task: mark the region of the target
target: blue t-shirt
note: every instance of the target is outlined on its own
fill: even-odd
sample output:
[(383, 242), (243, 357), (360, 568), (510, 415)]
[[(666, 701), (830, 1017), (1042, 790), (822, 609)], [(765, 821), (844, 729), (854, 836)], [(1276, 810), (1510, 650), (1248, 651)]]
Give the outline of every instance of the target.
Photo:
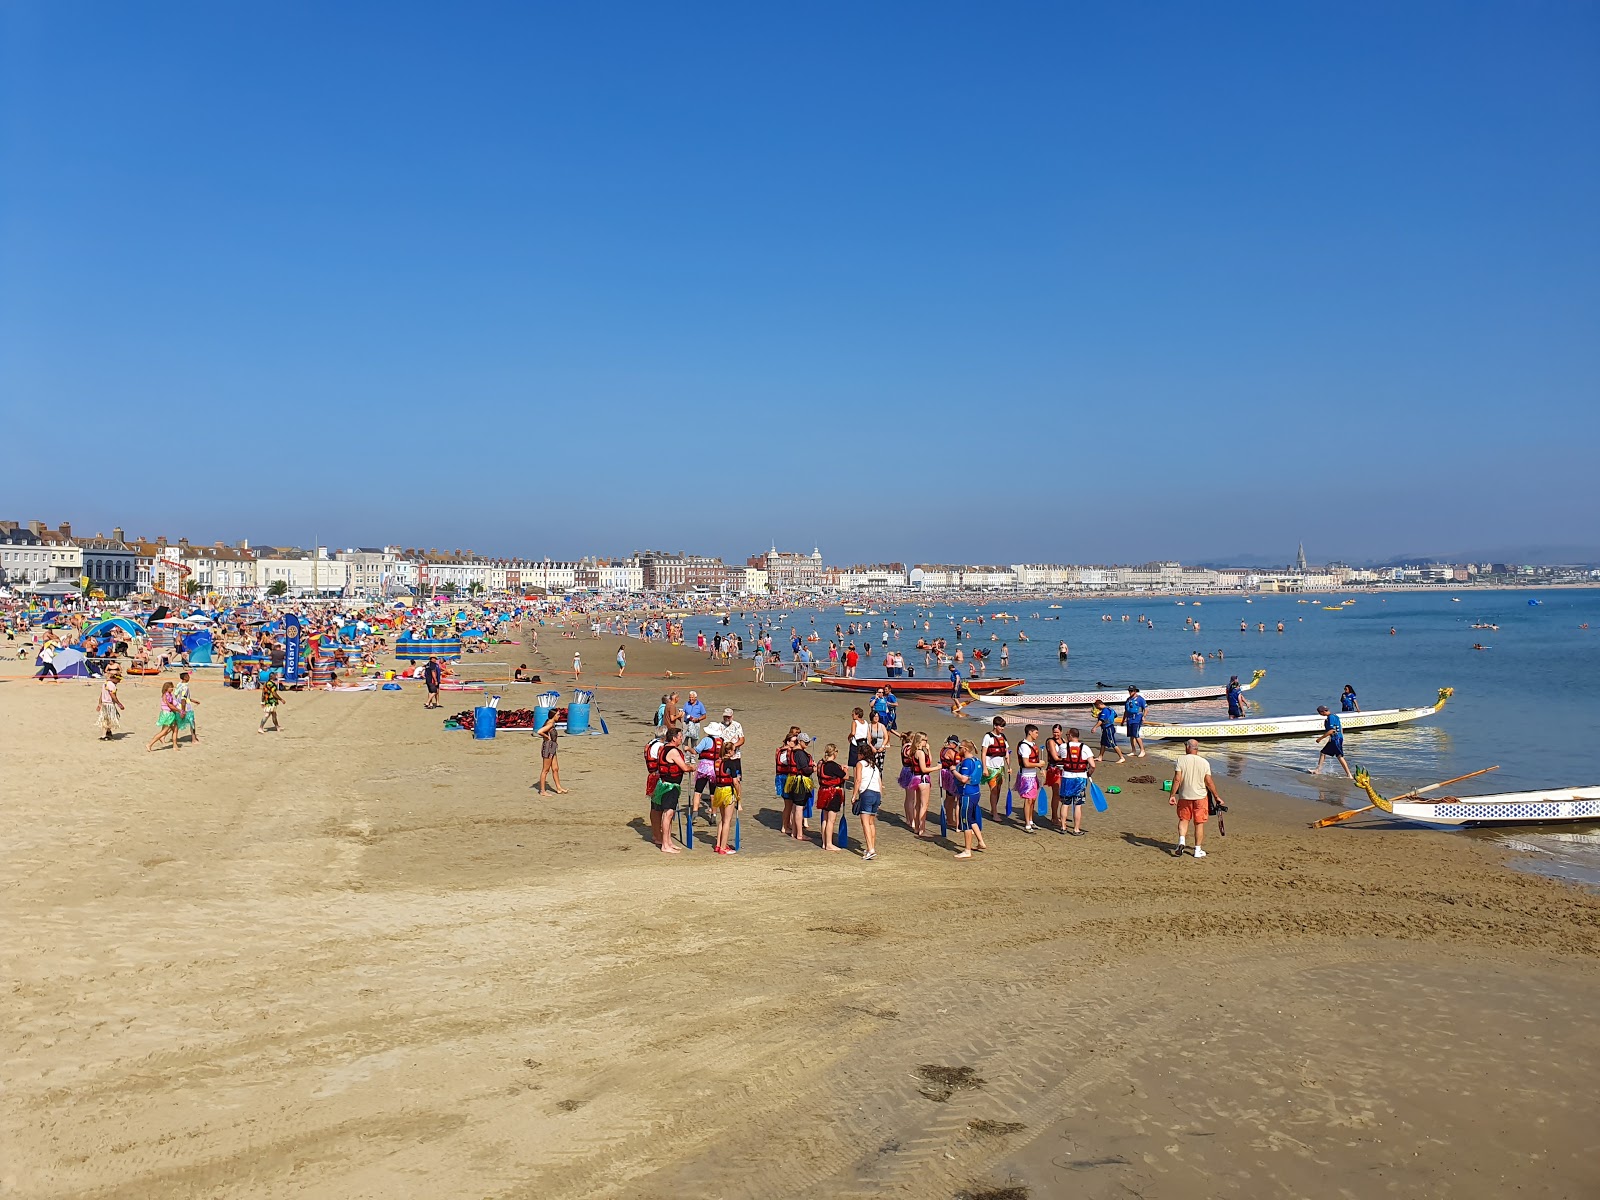
[(1329, 713), (1325, 720), (1325, 731), (1331, 732), (1337, 737), (1342, 735), (1342, 722), (1337, 714)]
[(1356, 702), (1356, 695), (1352, 692), (1348, 692), (1341, 695), (1341, 706), (1342, 710), (1347, 712), (1354, 711)]
[(878, 697), (873, 700), (871, 704), (872, 711), (882, 717), (887, 715), (888, 709), (888, 703), (885, 699)]
[(980, 795), (981, 764), (977, 758), (964, 758), (959, 765), (958, 774), (966, 777), (967, 781), (962, 788), (963, 796), (970, 798)]
[(707, 711), (703, 703), (697, 700), (685, 705), (682, 714), (686, 722), (699, 723), (706, 715)]
[(1147, 703), (1141, 695), (1135, 695), (1125, 702), (1125, 718), (1130, 723), (1142, 721), (1143, 716)]

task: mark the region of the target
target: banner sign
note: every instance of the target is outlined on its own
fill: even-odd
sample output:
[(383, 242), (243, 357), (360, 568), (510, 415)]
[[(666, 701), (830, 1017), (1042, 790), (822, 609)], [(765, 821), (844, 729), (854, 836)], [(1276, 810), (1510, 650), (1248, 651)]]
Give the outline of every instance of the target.
[(291, 612), (284, 616), (285, 649), (284, 664), (284, 682), (298, 682), (301, 677), (302, 644), (301, 639), (301, 624), (298, 615)]

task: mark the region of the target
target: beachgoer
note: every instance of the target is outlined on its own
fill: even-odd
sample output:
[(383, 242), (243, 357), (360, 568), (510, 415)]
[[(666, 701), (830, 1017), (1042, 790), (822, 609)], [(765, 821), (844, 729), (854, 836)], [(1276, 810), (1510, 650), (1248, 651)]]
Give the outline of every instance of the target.
[(1324, 705), (1317, 708), (1317, 712), (1324, 717), (1324, 731), (1316, 737), (1316, 741), (1327, 743), (1320, 747), (1317, 763), (1310, 773), (1319, 775), (1325, 759), (1330, 757), (1335, 759), (1345, 771), (1347, 777), (1353, 779), (1353, 774), (1344, 756), (1344, 745), (1341, 719)]
[(855, 678), (860, 657), (854, 643), (850, 642), (844, 657), (846, 678)]
[(1017, 746), (1017, 759), (1018, 773), (1016, 783), (1017, 795), (1025, 807), (1026, 820), (1023, 831), (1031, 833), (1037, 829), (1034, 820), (1036, 804), (1040, 788), (1039, 771), (1041, 756), (1037, 743), (1038, 725), (1029, 724), (1025, 726), (1023, 739)]
[(1114, 710), (1108, 705), (1102, 705), (1097, 701), (1094, 706), (1094, 715), (1099, 726), (1100, 738), (1100, 747), (1103, 754), (1114, 750), (1118, 755), (1118, 763), (1124, 763), (1128, 760), (1118, 745), (1116, 733), (1116, 719)]
[(709, 805), (711, 794), (714, 789), (718, 766), (723, 758), (722, 728), (718, 723), (712, 722), (704, 726), (704, 731), (691, 748), (695, 756), (693, 793), (691, 798), (690, 819), (700, 816), (701, 796), (706, 797), (708, 818), (716, 819)]
[(674, 728), (666, 733), (656, 773), (657, 780), (651, 793), (652, 824), (654, 828), (656, 843), (664, 853), (679, 853), (678, 848), (672, 844), (671, 829), (681, 794), (681, 783), (686, 767), (681, 745), (682, 732)]
[(962, 785), (954, 773), (962, 758), (960, 735), (950, 734), (941, 749), (938, 757), (943, 808), (947, 828), (959, 828)]
[(1229, 719), (1241, 719), (1244, 715), (1242, 689), (1238, 675), (1232, 675), (1227, 686), (1226, 693)]
[(182, 718), (181, 705), (174, 694), (175, 686), (172, 681), (162, 683), (158, 721), (158, 731), (147, 746), (147, 750), (154, 751), (160, 743), (170, 738), (174, 751), (179, 748), (178, 736), (182, 726)]
[(53, 680), (60, 680), (54, 664), (58, 649), (55, 640), (47, 640), (39, 652), (38, 659), (39, 669), (34, 678), (42, 681), (47, 676)]
[(575, 650), (573, 657), (573, 668), (574, 682), (577, 683), (581, 673), (581, 652)]
[(982, 780), (990, 788), (989, 815), (991, 820), (997, 820), (1000, 791), (1006, 775), (1009, 753), (1005, 731), (1007, 723), (1004, 717), (996, 716), (992, 721), (992, 728), (983, 735), (981, 742), (983, 765)]
[(1346, 683), (1340, 698), (1341, 712), (1361, 712), (1356, 693), (1352, 685)]
[(1199, 743), (1191, 738), (1185, 744), (1185, 753), (1176, 759), (1169, 800), (1176, 808), (1178, 823), (1178, 843), (1171, 853), (1173, 857), (1183, 857), (1189, 824), (1193, 823), (1195, 840), (1193, 858), (1207, 857), (1203, 845), (1205, 824), (1209, 817), (1209, 807), (1213, 796), (1220, 802), (1209, 761), (1198, 753)]
[(876, 821), (881, 805), (882, 775), (869, 741), (864, 737), (856, 743), (855, 788), (856, 797), (851, 811), (860, 817), (864, 861), (876, 858)]
[(692, 690), (688, 691), (688, 701), (682, 711), (682, 717), (685, 724), (685, 738), (687, 742), (698, 743), (702, 735), (702, 725), (707, 714), (706, 706), (699, 700), (697, 691)]
[(979, 824), (980, 819), (982, 764), (977, 747), (970, 741), (965, 740), (959, 743), (960, 760), (951, 773), (961, 789), (958, 822), (963, 835), (964, 848), (954, 856), (958, 859), (970, 859), (974, 848), (987, 850)]
[(559, 777), (557, 711), (552, 709), (542, 727), (534, 732), (534, 736), (541, 738), (540, 749), (541, 767), (538, 781), (536, 786), (541, 797), (547, 794), (546, 784), (548, 780), (553, 783), (553, 790), (558, 794), (567, 794), (568, 790), (562, 787)]
[(783, 831), (803, 842), (806, 836), (805, 815), (806, 805), (812, 799), (815, 783), (813, 776), (814, 764), (808, 749), (805, 735), (797, 733), (791, 737), (787, 763), (788, 769), (784, 782)]
[(1124, 718), (1126, 731), (1134, 757), (1145, 758), (1145, 750), (1142, 737), (1142, 725), (1147, 704), (1137, 686), (1131, 686), (1127, 689), (1129, 694), (1124, 706)]
[(428, 698), (424, 708), (439, 708), (439, 696), (443, 675), (443, 670), (436, 657), (430, 657), (424, 668), (423, 675)]
[(837, 761), (837, 745), (830, 743), (825, 746), (824, 757), (818, 768), (817, 806), (822, 813), (822, 846), (824, 850), (836, 852), (839, 848), (834, 842), (839, 816), (843, 808), (844, 792), (847, 775), (845, 767)]
[(1060, 662), (1064, 663), (1068, 661), (1069, 655), (1069, 646), (1063, 639), (1058, 646), (1058, 658)]
[[(1058, 826), (1061, 832), (1076, 836), (1083, 836), (1082, 819), (1084, 802), (1088, 795), (1090, 780), (1095, 771), (1095, 758), (1076, 727), (1068, 728), (1062, 751), (1061, 776), (1057, 794), (1060, 807)], [(1071, 811), (1071, 829), (1066, 828), (1067, 809)]]
[(735, 854), (738, 850), (733, 846), (735, 822), (738, 818), (739, 803), (734, 778), (728, 770), (727, 759), (727, 748), (719, 738), (718, 745), (721, 755), (715, 765), (710, 803), (717, 820), (718, 828), (714, 846), (714, 853), (725, 855)]
[(742, 801), (742, 748), (746, 740), (744, 729), (736, 719), (733, 708), (724, 708), (721, 721), (723, 741), (728, 748), (728, 762), (735, 781), (734, 786), (736, 793)]
[(261, 696), (262, 716), (257, 732), (265, 734), (267, 724), (270, 720), (274, 732), (280, 731), (278, 708), (285, 703), (276, 677), (269, 668), (264, 668), (258, 680)]
[(617, 674), (619, 678), (623, 677), (626, 665), (626, 649), (625, 645), (619, 645), (616, 655), (616, 660), (618, 668)]
[(118, 695), (118, 685), (122, 678), (119, 671), (112, 669), (103, 680), (98, 709), (99, 721), (103, 731), (101, 740), (114, 740), (114, 731), (120, 728), (120, 713), (125, 709)]

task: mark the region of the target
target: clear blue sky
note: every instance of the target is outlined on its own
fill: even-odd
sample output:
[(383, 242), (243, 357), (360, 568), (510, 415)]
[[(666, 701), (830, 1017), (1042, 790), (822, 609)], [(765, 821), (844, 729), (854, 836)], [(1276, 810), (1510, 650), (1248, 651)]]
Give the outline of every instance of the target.
[(8, 3), (0, 14), (0, 404), (6, 417), (0, 516), (196, 537), (434, 545), (561, 556), (659, 546), (742, 556), (772, 541), (855, 559), (1108, 560), (1291, 553), (1303, 537), (1313, 558), (1599, 541), (1594, 459), (1600, 424), (1600, 5), (1581, 3), (567, 5)]

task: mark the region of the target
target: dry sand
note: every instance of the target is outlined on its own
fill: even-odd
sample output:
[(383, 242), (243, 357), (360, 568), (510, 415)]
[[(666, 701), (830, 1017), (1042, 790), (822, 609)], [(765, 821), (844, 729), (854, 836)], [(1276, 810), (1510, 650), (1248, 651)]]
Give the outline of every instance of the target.
[[(1228, 783), (1230, 830), (1204, 862), (1168, 858), (1172, 812), (1157, 787), (1130, 784), (1080, 840), (989, 826), (991, 852), (965, 864), (887, 821), (875, 863), (782, 839), (770, 790), (770, 748), (790, 721), (838, 741), (854, 699), (835, 693), (758, 686), (739, 670), (711, 671), (691, 652), (629, 643), (631, 676), (598, 698), (611, 735), (562, 740), (566, 797), (534, 795), (537, 749), (524, 732), (479, 742), (422, 710), (420, 693), (291, 694), (280, 735), (256, 736), (257, 697), (201, 684), (201, 744), (147, 754), (157, 689), (125, 685), (130, 731), (114, 745), (95, 742), (93, 687), (0, 681), (6, 1005), (0, 1195), (38, 1197), (832, 1197), (1067, 1196), (1584, 1196), (1598, 1193), (1600, 897), (1503, 867), (1503, 852), (1479, 840), (1380, 825), (1309, 832), (1314, 807)], [(742, 855), (658, 854), (643, 836), (641, 738), (670, 666), (718, 709), (734, 704), (750, 738)], [(575, 646), (546, 629), (543, 654), (511, 650), (555, 679)], [(951, 718), (906, 700), (901, 725), (943, 736)], [(576, 643), (595, 667), (611, 660), (616, 638)], [(1162, 763), (1105, 771), (1108, 785)]]

